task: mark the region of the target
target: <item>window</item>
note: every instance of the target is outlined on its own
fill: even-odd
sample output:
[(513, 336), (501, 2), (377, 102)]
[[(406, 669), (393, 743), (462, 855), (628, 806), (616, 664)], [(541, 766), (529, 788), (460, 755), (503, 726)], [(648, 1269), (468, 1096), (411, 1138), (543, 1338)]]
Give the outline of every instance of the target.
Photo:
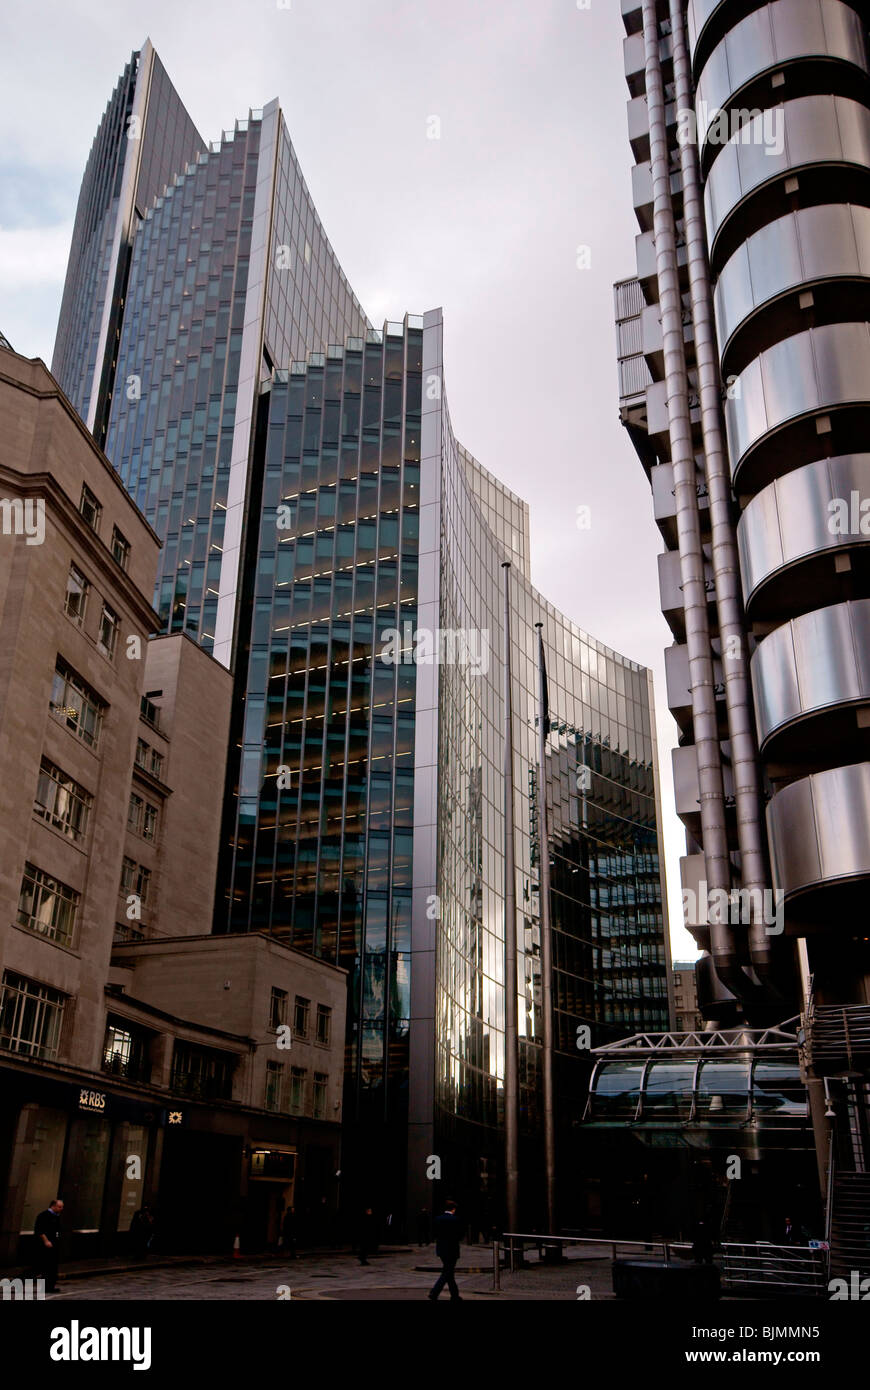
[(125, 855), (122, 862), (122, 871), (120, 892), (126, 896), (135, 894), (143, 905), (147, 902), (151, 875), (150, 871)]
[(54, 1058), (58, 1051), (65, 998), (59, 991), (9, 971), (5, 970), (0, 987), (0, 1048), (30, 1056), (46, 1059)]
[(121, 1020), (114, 1021), (110, 1019), (107, 1024), (104, 1046), (102, 1065), (104, 1071), (136, 1081), (149, 1081), (151, 1068), (148, 1056), (148, 1041), (146, 1035), (131, 1027)]
[(301, 1114), (304, 1110), (304, 1094), (306, 1071), (302, 1068), (292, 1066), (290, 1084), (289, 1107), (290, 1113)]
[(75, 924), (79, 894), (60, 881), (50, 876), (28, 862), (25, 867), (19, 900), (17, 919), (19, 925), (66, 946), (72, 945), (75, 934)]
[(91, 749), (97, 749), (106, 705), (87, 684), (59, 659), (56, 666), (50, 702), (50, 710), (82, 739)]
[(328, 1046), (330, 1039), (331, 1015), (331, 1008), (323, 1005), (317, 1005), (316, 1040), (320, 1045)]
[(144, 696), (140, 699), (140, 712), (143, 719), (155, 729), (159, 729), (159, 708), (150, 700)]
[(315, 1072), (313, 1080), (313, 1118), (322, 1119), (326, 1118), (327, 1088), (328, 1078), (327, 1074)]
[(83, 485), (80, 504), (80, 512), (87, 524), (95, 533), (99, 532), (102, 507), (98, 500), (86, 485)]
[(234, 1057), (210, 1051), (178, 1040), (174, 1048), (170, 1089), (186, 1095), (208, 1099), (231, 1099)]
[(88, 581), (76, 566), (72, 563), (68, 576), (64, 611), (77, 625), (82, 626), (85, 616), (90, 585)]
[(153, 748), (143, 738), (138, 738), (135, 757), (135, 765), (149, 772), (154, 776), (162, 780), (164, 755)]
[(130, 552), (130, 544), (115, 525), (112, 533), (111, 552), (113, 557), (121, 568), (127, 572)]
[(118, 616), (110, 606), (103, 602), (97, 646), (109, 659), (114, 659), (120, 627), (120, 620)]
[(270, 1111), (279, 1111), (281, 1107), (281, 1097), (283, 1070), (282, 1064), (272, 1061), (267, 1061), (266, 1068), (264, 1108)]
[(307, 1039), (308, 1035), (310, 1004), (310, 1000), (296, 995), (295, 1001), (294, 1022), (294, 1036)]
[(148, 841), (153, 841), (156, 835), (158, 808), (149, 803), (135, 793), (131, 793), (128, 810), (128, 827)]
[(288, 996), (286, 991), (272, 987), (270, 1003), (270, 1017), (269, 1026), (272, 1031), (277, 1031), (279, 1027), (286, 1022)]
[(36, 797), (33, 810), (35, 814), (77, 842), (82, 840), (86, 832), (92, 798), (81, 786), (44, 757), (41, 764)]

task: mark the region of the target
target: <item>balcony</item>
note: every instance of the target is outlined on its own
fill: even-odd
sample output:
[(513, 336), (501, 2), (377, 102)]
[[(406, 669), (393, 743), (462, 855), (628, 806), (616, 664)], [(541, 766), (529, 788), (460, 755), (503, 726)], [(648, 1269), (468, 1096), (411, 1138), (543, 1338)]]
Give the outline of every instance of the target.
[(813, 1005), (806, 1018), (805, 1049), (807, 1062), (819, 1076), (839, 1073), (870, 1070), (870, 1005), (855, 1005), (843, 1007)]
[[(772, 93), (795, 95), (811, 80), (800, 70), (808, 64), (825, 63), (824, 85), (826, 91), (858, 94), (868, 73), (860, 20), (852, 7), (839, 0), (777, 0), (751, 12), (729, 29), (710, 53), (696, 84), (698, 113), (704, 115), (704, 129), (699, 125), (698, 142), (704, 166), (716, 157), (720, 144), (704, 144), (719, 109), (729, 112), (734, 108), (751, 109), (769, 105)], [(771, 78), (775, 74), (781, 79), (778, 87), (772, 87)]]
[(785, 894), (785, 926), (787, 934), (834, 933), (840, 928), (853, 933), (857, 924), (866, 922), (868, 888), (870, 884), (870, 762), (861, 762), (814, 773), (789, 784), (773, 796), (767, 807), (767, 824), (775, 887)]
[(777, 342), (816, 325), (870, 317), (870, 208), (837, 203), (800, 209), (779, 218), (752, 234), (734, 253), (723, 268), (713, 293), (723, 378), (741, 372), (752, 359)]
[(858, 756), (870, 758), (870, 598), (813, 610), (777, 628), (763, 640), (753, 655), (750, 666), (760, 750), (766, 761), (778, 765), (779, 771), (820, 770)]
[(711, 267), (716, 276), (741, 242), (788, 209), (787, 197), (799, 192), (802, 205), (863, 200), (870, 185), (870, 111), (860, 102), (834, 95), (813, 95), (797, 98), (759, 114), (740, 131), (740, 142), (728, 141), (711, 167), (704, 193), (705, 216)]
[(766, 350), (737, 377), (725, 405), (728, 444), (734, 488), (739, 495), (749, 497), (768, 485), (774, 478), (817, 460), (823, 450), (833, 456), (864, 449), (870, 424), (870, 324), (863, 321), (825, 325), (790, 337)]

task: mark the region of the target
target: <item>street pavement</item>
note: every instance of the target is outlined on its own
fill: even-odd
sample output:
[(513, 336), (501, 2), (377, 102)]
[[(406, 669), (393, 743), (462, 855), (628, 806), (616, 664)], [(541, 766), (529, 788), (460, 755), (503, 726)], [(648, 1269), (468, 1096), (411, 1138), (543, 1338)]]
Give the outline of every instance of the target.
[[(54, 1303), (169, 1300), (266, 1301), (285, 1299), (304, 1301), (423, 1301), (441, 1269), (433, 1246), (381, 1249), (366, 1267), (350, 1252), (321, 1251), (290, 1260), (275, 1256), (238, 1260), (207, 1257), (195, 1262), (180, 1261), (156, 1267), (69, 1269), (65, 1278), (62, 1267), (61, 1292), (45, 1299)], [(579, 1298), (612, 1299), (609, 1250), (584, 1250), (582, 1259), (569, 1259), (559, 1265), (540, 1265), (534, 1252), (527, 1255), (527, 1266), (514, 1272), (500, 1271), (500, 1291), (493, 1291), (492, 1251), (486, 1246), (463, 1246), (456, 1276), (461, 1298), (470, 1301), (573, 1301)], [(441, 1302), (450, 1301), (446, 1290), (442, 1291)]]

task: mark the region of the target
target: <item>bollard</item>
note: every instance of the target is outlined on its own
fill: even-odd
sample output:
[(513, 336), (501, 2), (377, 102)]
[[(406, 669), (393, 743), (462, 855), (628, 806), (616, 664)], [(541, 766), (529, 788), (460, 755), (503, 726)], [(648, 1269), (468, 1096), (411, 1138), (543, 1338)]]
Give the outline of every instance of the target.
[(500, 1244), (498, 1240), (492, 1241), (493, 1253), (493, 1291), (496, 1292), (500, 1291)]

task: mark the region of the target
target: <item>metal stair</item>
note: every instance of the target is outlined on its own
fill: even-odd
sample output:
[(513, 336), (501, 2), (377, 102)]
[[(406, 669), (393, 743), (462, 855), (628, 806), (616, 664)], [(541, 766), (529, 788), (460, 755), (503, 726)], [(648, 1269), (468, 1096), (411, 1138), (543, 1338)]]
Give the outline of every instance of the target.
[(870, 1277), (870, 1173), (837, 1170), (833, 1182), (830, 1240), (830, 1275), (848, 1280), (852, 1271), (857, 1271), (860, 1277)]

